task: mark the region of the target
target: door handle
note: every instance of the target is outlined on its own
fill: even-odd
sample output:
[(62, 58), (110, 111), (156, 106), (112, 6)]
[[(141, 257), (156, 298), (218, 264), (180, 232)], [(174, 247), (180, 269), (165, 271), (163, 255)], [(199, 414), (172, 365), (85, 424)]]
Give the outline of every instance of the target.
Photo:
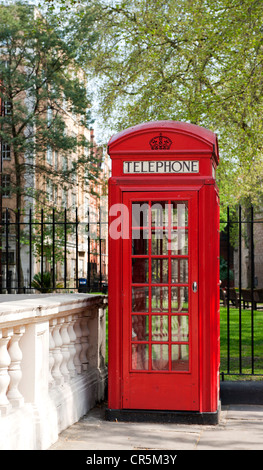
[(196, 293), (198, 289), (198, 286), (196, 280), (194, 283), (193, 281), (192, 288), (193, 292)]

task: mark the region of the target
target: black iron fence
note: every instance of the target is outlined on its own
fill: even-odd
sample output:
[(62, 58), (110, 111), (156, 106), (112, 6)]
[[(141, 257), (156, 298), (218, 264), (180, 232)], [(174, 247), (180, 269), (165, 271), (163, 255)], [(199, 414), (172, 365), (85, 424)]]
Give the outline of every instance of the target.
[(36, 215), (31, 210), (27, 213), (5, 209), (2, 213), (2, 219), (0, 235), (0, 261), (1, 265), (0, 274), (0, 293), (19, 293), (65, 291), (77, 291), (84, 292), (107, 291), (108, 257), (107, 253), (106, 226), (107, 222), (101, 220), (101, 211), (97, 213), (95, 218), (88, 213), (86, 218), (80, 218), (77, 208), (72, 216), (72, 211), (64, 210), (59, 212), (54, 209), (47, 214), (42, 210)]
[(232, 211), (228, 207), (226, 220), (221, 222), (221, 239), (220, 276), (221, 280), (220, 295), (221, 331), (220, 335), (221, 349), (221, 372), (223, 380), (226, 375), (233, 376), (263, 376), (263, 370), (263, 213), (259, 212), (255, 213), (253, 207), (242, 209), (240, 205), (237, 209)]
[[(103, 220), (99, 211), (95, 222), (88, 212), (87, 218), (79, 217), (77, 208), (72, 216), (66, 209), (60, 213), (54, 209), (47, 215), (43, 210), (37, 215), (30, 211), (26, 214), (7, 210), (3, 211), (0, 235), (0, 293), (20, 293), (61, 291), (76, 292), (107, 292), (108, 263), (107, 244), (107, 221)], [(226, 220), (221, 220), (220, 273), (221, 284), (220, 291), (221, 330), (220, 334), (221, 352), (221, 374), (223, 379), (227, 376), (263, 376), (263, 212), (254, 212), (253, 207), (246, 209), (239, 208), (234, 210), (228, 208)]]

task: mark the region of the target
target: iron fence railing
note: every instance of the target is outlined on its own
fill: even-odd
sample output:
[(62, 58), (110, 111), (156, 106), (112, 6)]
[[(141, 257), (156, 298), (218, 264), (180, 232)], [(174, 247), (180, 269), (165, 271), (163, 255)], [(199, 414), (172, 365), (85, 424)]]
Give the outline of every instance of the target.
[[(107, 267), (108, 261), (106, 237), (102, 235), (102, 227), (107, 223), (100, 220), (100, 211), (96, 221), (91, 220), (88, 213), (86, 220), (80, 219), (78, 215), (78, 209), (76, 209), (72, 218), (67, 209), (57, 212), (54, 208), (47, 217), (42, 209), (37, 217), (30, 209), (28, 213), (12, 212), (7, 208), (2, 214), (0, 249), (0, 293), (15, 293), (22, 292), (26, 293), (35, 291), (37, 282), (40, 292), (59, 290), (90, 292), (96, 290), (107, 291)], [(80, 258), (82, 263), (80, 271)]]
[[(27, 293), (36, 291), (35, 283), (37, 275), (39, 292), (62, 291), (107, 292), (108, 257), (107, 248), (107, 221), (102, 220), (100, 212), (94, 222), (88, 213), (86, 219), (80, 218), (76, 209), (72, 218), (68, 209), (60, 212), (53, 209), (48, 217), (42, 209), (38, 217), (30, 210), (27, 214), (13, 213), (7, 209), (3, 214), (0, 235), (0, 293)], [(242, 209), (240, 205), (237, 210), (227, 210), (227, 219), (221, 222), (220, 272), (221, 326), (220, 338), (221, 346), (221, 374), (223, 379), (227, 376), (263, 376), (263, 214), (255, 213), (253, 207)]]
[[(261, 254), (260, 247), (263, 242), (263, 219), (261, 213), (255, 218), (253, 206), (244, 209), (240, 206), (234, 211), (227, 210), (227, 220), (221, 222), (223, 229), (221, 233), (221, 268), (224, 267), (222, 284), (220, 289), (221, 309), (221, 372), (223, 380), (226, 375), (253, 376), (263, 376), (263, 271), (260, 259)], [(222, 248), (224, 238), (224, 250)], [(255, 226), (257, 229), (255, 235)]]

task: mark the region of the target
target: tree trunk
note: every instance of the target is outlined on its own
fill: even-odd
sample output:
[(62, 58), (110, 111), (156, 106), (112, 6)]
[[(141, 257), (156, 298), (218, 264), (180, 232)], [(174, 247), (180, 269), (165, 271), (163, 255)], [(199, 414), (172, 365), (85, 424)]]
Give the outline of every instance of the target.
[(15, 161), (15, 166), (16, 172), (15, 176), (16, 190), (17, 191), (16, 196), (16, 223), (15, 227), (16, 245), (16, 268), (17, 290), (18, 293), (24, 293), (24, 276), (22, 267), (21, 256), (21, 252), (20, 247), (21, 249), (20, 234), (21, 230), (20, 223), (21, 222), (20, 217), (22, 204), (21, 185), (21, 179), (22, 181), (21, 172), (21, 168), (19, 162), (19, 155), (14, 151)]

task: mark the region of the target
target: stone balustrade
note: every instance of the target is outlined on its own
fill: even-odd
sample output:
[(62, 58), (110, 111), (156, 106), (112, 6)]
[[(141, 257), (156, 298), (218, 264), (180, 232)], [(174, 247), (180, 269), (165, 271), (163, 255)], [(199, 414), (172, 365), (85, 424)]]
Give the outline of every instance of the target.
[(0, 450), (29, 450), (46, 449), (56, 441), (60, 432), (78, 420), (99, 401), (104, 399), (107, 371), (105, 365), (105, 334), (107, 298), (99, 295), (77, 294), (44, 294), (40, 295), (0, 295)]

